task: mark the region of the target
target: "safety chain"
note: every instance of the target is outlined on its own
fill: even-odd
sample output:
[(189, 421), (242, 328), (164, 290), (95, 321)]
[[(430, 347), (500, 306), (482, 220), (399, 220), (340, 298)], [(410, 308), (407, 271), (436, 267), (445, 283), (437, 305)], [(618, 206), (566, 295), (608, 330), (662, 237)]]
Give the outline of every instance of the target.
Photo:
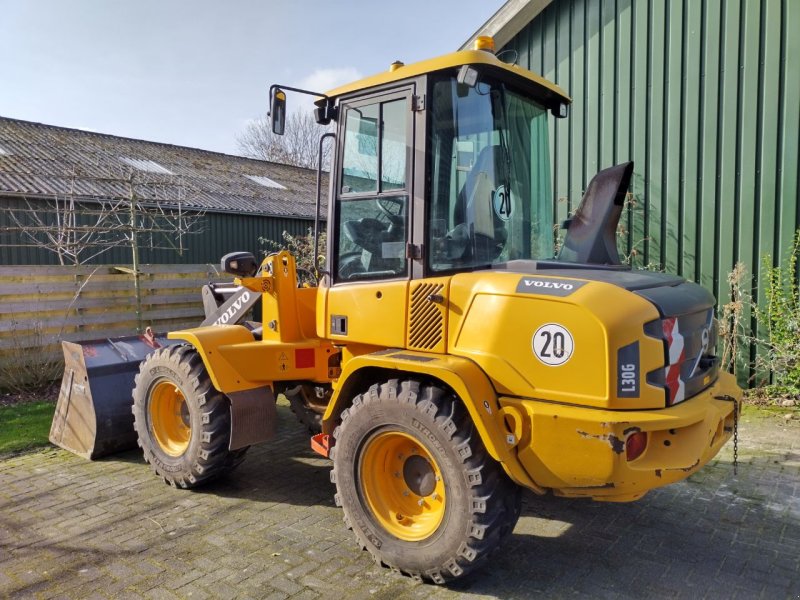
[(734, 444), (733, 459), (734, 476), (738, 476), (738, 431), (739, 409), (739, 402), (735, 399), (733, 400), (734, 406), (734, 433), (733, 440)]
[(734, 402), (734, 414), (733, 457), (733, 462), (734, 476), (738, 476), (738, 431), (739, 409), (739, 403), (737, 399), (729, 395), (723, 395), (719, 396), (716, 396), (715, 399)]

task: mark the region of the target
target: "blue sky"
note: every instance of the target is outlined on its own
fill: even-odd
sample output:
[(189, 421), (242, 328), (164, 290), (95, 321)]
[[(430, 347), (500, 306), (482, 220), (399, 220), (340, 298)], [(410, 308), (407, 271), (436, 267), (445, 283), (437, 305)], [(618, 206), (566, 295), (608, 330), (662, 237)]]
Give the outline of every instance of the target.
[(248, 121), (266, 113), (267, 89), (272, 82), (324, 90), (358, 77), (383, 71), (396, 59), (409, 63), (455, 50), (503, 4), (503, 0), (449, 0), (351, 1), (270, 0), (0, 0), (0, 116), (231, 153), (236, 153), (236, 135)]

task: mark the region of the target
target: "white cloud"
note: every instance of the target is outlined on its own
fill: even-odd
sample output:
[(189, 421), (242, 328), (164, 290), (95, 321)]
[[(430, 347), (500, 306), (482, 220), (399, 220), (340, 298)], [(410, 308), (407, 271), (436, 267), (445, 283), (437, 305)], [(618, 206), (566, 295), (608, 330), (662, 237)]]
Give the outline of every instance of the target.
[(342, 67), (344, 68), (318, 69), (314, 71), (309, 75), (302, 79), (298, 87), (314, 91), (325, 92), (342, 85), (363, 78), (362, 74), (354, 67)]
[[(293, 86), (315, 92), (325, 93), (337, 87), (363, 78), (362, 74), (354, 67), (345, 67), (341, 68), (317, 69), (305, 77), (302, 78)], [(314, 97), (300, 94), (291, 93), (288, 102), (290, 113), (296, 110), (313, 110)]]

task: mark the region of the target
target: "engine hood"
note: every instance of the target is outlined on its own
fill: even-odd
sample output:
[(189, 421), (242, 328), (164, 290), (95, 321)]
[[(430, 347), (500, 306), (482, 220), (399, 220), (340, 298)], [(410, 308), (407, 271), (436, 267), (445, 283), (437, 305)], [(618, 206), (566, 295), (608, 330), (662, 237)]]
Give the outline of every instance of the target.
[(475, 360), (489, 375), (499, 394), (608, 408), (634, 409), (663, 407), (689, 398), (715, 380), (718, 361), (714, 360), (713, 296), (696, 284), (673, 275), (655, 272), (615, 269), (542, 267), (535, 262), (515, 261), (498, 268), (453, 275), (446, 290), (448, 314), (448, 351)]
[(593, 281), (611, 284), (637, 294), (651, 302), (658, 309), (660, 316), (665, 318), (703, 311), (713, 307), (715, 303), (715, 297), (703, 287), (672, 274), (627, 268), (609, 267), (582, 268), (578, 265), (571, 266), (557, 261), (511, 261), (500, 266), (495, 270), (500, 270), (543, 278), (551, 277), (564, 278), (581, 282)]

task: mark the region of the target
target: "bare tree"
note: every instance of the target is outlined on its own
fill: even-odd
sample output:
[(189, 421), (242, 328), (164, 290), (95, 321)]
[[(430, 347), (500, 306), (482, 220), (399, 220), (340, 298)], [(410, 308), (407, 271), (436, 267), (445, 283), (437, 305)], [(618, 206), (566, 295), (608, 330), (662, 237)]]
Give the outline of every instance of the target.
[[(298, 110), (291, 114), (287, 121), (284, 135), (280, 136), (273, 133), (269, 119), (263, 118), (250, 122), (237, 137), (238, 149), (244, 156), (288, 165), (316, 169), (319, 149), (319, 139), (329, 128), (318, 125), (309, 111)], [(323, 169), (329, 169), (331, 144), (323, 144)]]
[[(74, 167), (68, 177), (67, 191), (47, 199), (34, 201), (25, 198), (23, 207), (3, 206), (0, 210), (8, 215), (7, 224), (0, 231), (14, 237), (5, 245), (34, 246), (56, 254), (60, 264), (86, 264), (114, 247), (129, 246), (132, 250), (132, 260), (138, 269), (138, 252), (141, 247), (173, 250), (181, 254), (186, 249), (187, 235), (201, 233), (203, 211), (186, 211), (185, 206), (189, 192), (185, 182), (173, 175), (152, 174), (129, 168), (106, 176), (84, 176)], [(106, 198), (87, 198), (79, 196), (78, 189), (101, 188), (110, 192)]]
[[(12, 241), (4, 245), (34, 246), (57, 254), (60, 264), (84, 264), (115, 247), (126, 246), (130, 248), (138, 330), (143, 331), (141, 278), (139, 252), (142, 247), (173, 250), (181, 254), (186, 247), (187, 235), (202, 233), (204, 211), (196, 210), (186, 211), (187, 186), (182, 179), (172, 174), (150, 173), (131, 168), (112, 171), (103, 175), (84, 176), (74, 167), (70, 175), (66, 193), (54, 196), (43, 203), (25, 199), (25, 208), (2, 206), (0, 211), (7, 212), (9, 225), (0, 228)], [(77, 189), (90, 190), (94, 193), (102, 191), (104, 196), (96, 198), (84, 198), (77, 195)]]

